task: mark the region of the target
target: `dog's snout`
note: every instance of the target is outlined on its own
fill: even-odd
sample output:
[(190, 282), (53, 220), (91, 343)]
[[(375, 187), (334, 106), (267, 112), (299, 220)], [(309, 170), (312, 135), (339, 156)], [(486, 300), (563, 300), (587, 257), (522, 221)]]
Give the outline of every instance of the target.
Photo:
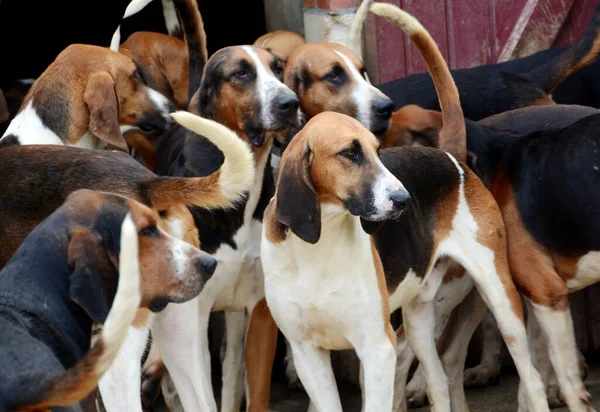
[(373, 109), (375, 113), (379, 116), (384, 117), (391, 117), (392, 113), (394, 109), (394, 104), (388, 97), (384, 98), (378, 99), (373, 102)]
[(286, 94), (281, 94), (276, 97), (273, 102), (275, 109), (286, 114), (291, 114), (296, 112), (299, 106), (299, 101), (297, 97), (294, 93), (284, 93)]
[(209, 256), (205, 256), (201, 258), (200, 265), (202, 269), (206, 274), (210, 276), (213, 275), (216, 269), (217, 265), (217, 261), (216, 259)]
[(407, 202), (412, 198), (406, 189), (402, 188), (402, 189), (395, 190), (390, 193), (390, 199), (392, 202), (395, 209), (400, 210), (404, 209)]

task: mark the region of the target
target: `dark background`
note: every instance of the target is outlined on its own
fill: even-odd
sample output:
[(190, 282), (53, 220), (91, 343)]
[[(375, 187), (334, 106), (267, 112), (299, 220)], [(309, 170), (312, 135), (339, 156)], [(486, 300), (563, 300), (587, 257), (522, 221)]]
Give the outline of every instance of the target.
[[(154, 31), (166, 33), (161, 0), (154, 0), (139, 13), (120, 22), (129, 0), (0, 0), (0, 89), (7, 90), (17, 79), (37, 78), (63, 49), (73, 43), (91, 44), (108, 47), (116, 27), (121, 23), (121, 42), (125, 41), (130, 34), (136, 31)], [(263, 0), (197, 0), (204, 22), (207, 35), (207, 45), (209, 54), (225, 46), (240, 44), (252, 44), (254, 40), (266, 32)]]

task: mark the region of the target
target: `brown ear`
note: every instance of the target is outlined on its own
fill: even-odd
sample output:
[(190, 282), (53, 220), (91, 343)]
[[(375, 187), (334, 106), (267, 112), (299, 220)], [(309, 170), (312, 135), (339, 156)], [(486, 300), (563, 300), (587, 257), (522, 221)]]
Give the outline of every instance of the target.
[[(282, 162), (277, 185), (276, 198), (276, 216), (277, 220), (291, 229), (293, 233), (308, 243), (314, 244), (318, 242), (321, 232), (320, 205), (310, 177), (310, 166), (312, 158), (312, 153), (308, 145), (297, 144), (299, 145), (290, 146), (284, 154), (285, 158)], [(298, 134), (295, 138), (302, 137)]]
[(89, 128), (92, 133), (104, 141), (128, 153), (127, 145), (120, 131), (119, 114), (119, 104), (115, 90), (115, 84), (113, 79), (107, 72), (103, 71), (92, 74), (89, 78), (84, 94), (84, 99), (89, 111)]
[(419, 106), (410, 104), (402, 107), (392, 115), (391, 125), (387, 132), (381, 136), (382, 146), (384, 148), (399, 146), (410, 146), (414, 145), (434, 147), (438, 147), (439, 143), (439, 134), (442, 127), (442, 117), (440, 112), (431, 110), (424, 109)]
[(70, 298), (86, 311), (89, 316), (97, 323), (103, 323), (107, 317), (116, 292), (118, 281), (118, 270), (106, 251), (103, 240), (100, 234), (85, 228), (76, 228), (71, 231), (68, 249), (68, 261), (73, 271), (70, 276), (70, 285), (69, 294)]

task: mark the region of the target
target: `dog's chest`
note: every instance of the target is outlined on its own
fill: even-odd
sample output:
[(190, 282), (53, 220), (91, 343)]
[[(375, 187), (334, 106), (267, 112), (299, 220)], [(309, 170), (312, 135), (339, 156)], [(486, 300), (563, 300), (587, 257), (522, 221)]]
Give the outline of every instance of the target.
[(310, 342), (325, 349), (338, 350), (350, 348), (350, 340), (359, 339), (360, 332), (365, 330), (365, 325), (377, 326), (382, 324), (382, 297), (382, 292), (379, 286), (373, 258), (370, 237), (361, 230), (359, 220), (352, 217), (337, 230), (330, 230), (324, 223), (320, 241), (314, 245), (308, 244), (290, 233), (285, 241), (279, 244), (266, 243), (263, 252), (263, 266), (265, 274), (265, 288), (269, 304), (273, 309), (273, 315), (280, 327), (284, 328), (286, 335), (291, 334), (298, 340)]

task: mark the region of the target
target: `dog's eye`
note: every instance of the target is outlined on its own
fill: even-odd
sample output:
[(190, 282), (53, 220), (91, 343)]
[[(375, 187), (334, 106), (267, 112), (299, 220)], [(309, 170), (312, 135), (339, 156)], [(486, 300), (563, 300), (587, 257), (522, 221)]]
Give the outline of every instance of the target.
[(356, 159), (357, 155), (357, 153), (355, 149), (348, 149), (342, 152), (342, 154), (346, 157), (350, 159)]
[(249, 73), (247, 71), (243, 70), (240, 70), (235, 73), (236, 78), (245, 79), (249, 77)]
[(326, 79), (333, 82), (336, 82), (340, 80), (340, 76), (336, 73), (333, 72), (326, 75)]
[(161, 235), (160, 234), (158, 228), (155, 226), (148, 226), (140, 231), (139, 234), (141, 236), (153, 237), (157, 237)]

